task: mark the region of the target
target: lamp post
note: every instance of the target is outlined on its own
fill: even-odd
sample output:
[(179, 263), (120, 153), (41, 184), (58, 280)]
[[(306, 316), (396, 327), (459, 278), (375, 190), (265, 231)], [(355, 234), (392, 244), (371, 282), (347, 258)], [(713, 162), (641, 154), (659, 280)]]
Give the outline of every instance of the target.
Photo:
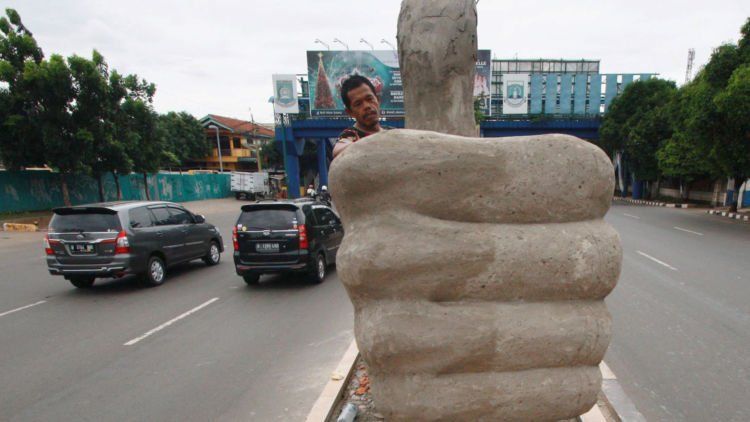
[(342, 45), (346, 48), (347, 51), (349, 51), (349, 48), (347, 44), (337, 38), (334, 38), (333, 42), (336, 43), (338, 43)]
[(326, 47), (327, 50), (330, 50), (329, 45), (321, 40), (316, 38), (314, 42), (314, 43), (319, 44), (320, 44)]
[(219, 128), (215, 125), (209, 125), (208, 128), (210, 129), (214, 129), (216, 132), (216, 140), (218, 156), (220, 168), (220, 172), (224, 173), (223, 172), (223, 167), (221, 150), (220, 145)]
[(372, 44), (367, 41), (363, 38), (361, 38), (360, 41), (360, 43), (363, 43), (367, 45), (374, 51), (374, 48)]
[[(288, 170), (287, 163), (287, 159), (286, 136), (286, 130), (284, 120), (284, 113), (279, 113), (275, 114), (278, 115), (280, 120), (282, 131), (282, 149), (284, 170), (287, 180), (287, 186), (289, 186), (289, 176), (287, 170)], [(272, 95), (267, 102), (273, 104), (275, 99)]]
[(396, 49), (394, 45), (388, 41), (382, 38), (380, 42), (389, 46), (393, 50), (395, 51)]

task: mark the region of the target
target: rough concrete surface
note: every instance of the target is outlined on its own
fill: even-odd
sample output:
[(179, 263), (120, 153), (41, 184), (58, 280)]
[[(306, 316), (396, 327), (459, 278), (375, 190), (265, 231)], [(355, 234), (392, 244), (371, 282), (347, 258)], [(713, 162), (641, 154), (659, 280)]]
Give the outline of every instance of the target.
[(552, 135), (500, 139), (470, 138), (409, 129), (384, 132), (359, 141), (334, 161), (331, 170), (331, 190), (347, 232), (338, 255), (338, 272), (355, 307), (355, 335), (363, 357), (369, 365), (373, 392), (380, 410), (388, 421), (559, 420), (575, 417), (589, 410), (596, 402), (602, 379), (598, 367), (610, 341), (610, 318), (602, 299), (614, 288), (619, 275), (622, 255), (618, 234), (602, 220), (609, 207), (614, 186), (613, 171), (609, 159), (596, 146), (568, 135)]
[(426, 129), (445, 133), (468, 136), (478, 136), (478, 130), (474, 120), (473, 90), (477, 45), (477, 14), (475, 0), (403, 0), (399, 17), (397, 33), (400, 67), (403, 78), (404, 106), (407, 111), (405, 126), (411, 129)]

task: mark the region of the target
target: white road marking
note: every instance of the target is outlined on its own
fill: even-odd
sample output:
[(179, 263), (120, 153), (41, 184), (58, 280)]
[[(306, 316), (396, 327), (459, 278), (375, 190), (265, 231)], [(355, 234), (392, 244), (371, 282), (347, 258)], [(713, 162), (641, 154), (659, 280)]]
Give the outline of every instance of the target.
[(46, 302), (47, 301), (43, 300), (35, 303), (31, 304), (21, 307), (8, 311), (1, 313), (0, 312), (0, 317), (2, 317), (16, 312), (36, 306), (42, 304)]
[(190, 315), (200, 310), (214, 302), (220, 299), (216, 297), (178, 316), (164, 323), (140, 336), (129, 341), (123, 344), (126, 346), (130, 346), (135, 344), (157, 332)]
[(633, 215), (625, 213), (623, 215), (627, 217), (633, 218), (636, 219), (640, 219), (640, 217)]
[(666, 263), (647, 254), (641, 251), (635, 251), (639, 254), (657, 263), (670, 269), (674, 271), (679, 271), (674, 267)]
[(701, 233), (686, 229), (675, 226), (674, 229), (685, 232), (701, 236), (703, 236), (703, 234)]

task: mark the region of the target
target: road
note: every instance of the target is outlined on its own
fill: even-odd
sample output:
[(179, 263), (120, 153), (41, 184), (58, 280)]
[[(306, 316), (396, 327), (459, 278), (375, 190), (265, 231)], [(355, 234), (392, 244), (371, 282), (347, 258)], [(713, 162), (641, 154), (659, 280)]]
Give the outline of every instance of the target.
[(711, 216), (700, 210), (686, 210), (630, 205), (614, 205), (605, 219), (620, 232), (624, 253), (623, 268), (619, 284), (606, 301), (614, 319), (613, 339), (605, 359), (640, 412), (650, 421), (746, 421), (750, 420), (750, 297), (750, 225), (721, 217)]
[[(295, 421), (304, 419), (352, 339), (353, 309), (334, 270), (321, 285), (311, 285), (299, 279), (263, 278), (260, 287), (250, 288), (234, 272), (230, 251), (224, 252), (220, 266), (207, 267), (200, 261), (172, 269), (164, 285), (150, 289), (140, 287), (131, 279), (97, 281), (92, 290), (77, 290), (60, 277), (49, 276), (44, 262), (41, 233), (0, 233), (0, 421), (128, 421)], [(231, 227), (242, 203), (229, 199), (184, 204), (221, 228), (226, 245), (231, 249)], [(140, 337), (161, 326), (160, 330), (144, 338)], [(184, 317), (164, 326), (179, 316)]]

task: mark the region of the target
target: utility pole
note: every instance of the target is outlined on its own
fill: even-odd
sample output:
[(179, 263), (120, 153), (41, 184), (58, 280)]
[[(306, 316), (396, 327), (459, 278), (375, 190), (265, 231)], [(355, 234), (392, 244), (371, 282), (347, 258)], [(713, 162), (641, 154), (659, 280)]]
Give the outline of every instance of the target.
[(695, 49), (691, 48), (690, 48), (688, 52), (688, 57), (686, 70), (685, 83), (686, 84), (690, 82), (692, 78), (692, 73), (693, 65), (695, 57)]

